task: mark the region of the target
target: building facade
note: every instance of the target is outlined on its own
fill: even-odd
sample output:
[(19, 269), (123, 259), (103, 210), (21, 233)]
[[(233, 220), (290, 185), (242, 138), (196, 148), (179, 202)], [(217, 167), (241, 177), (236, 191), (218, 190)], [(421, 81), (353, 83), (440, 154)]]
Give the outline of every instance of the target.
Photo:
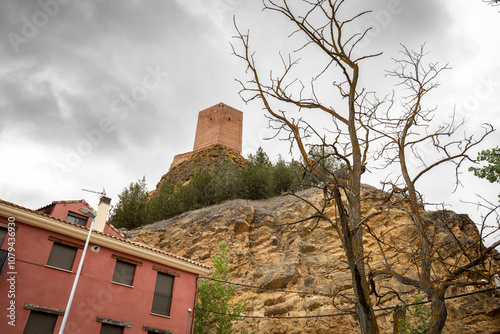
[[(197, 275), (206, 275), (210, 268), (199, 263), (106, 233), (94, 230), (91, 234), (90, 242), (65, 328), (65, 333), (110, 333), (189, 333), (192, 323), (192, 315), (195, 303)], [(60, 328), (89, 229), (86, 222), (70, 222), (0, 200), (0, 255), (3, 265), (0, 276), (0, 308), (5, 314), (0, 320), (0, 333), (58, 333)], [(61, 211), (62, 216), (72, 212), (81, 215), (76, 207), (84, 203), (58, 203), (66, 206), (67, 212)]]
[[(84, 207), (92, 211), (96, 211), (83, 199), (81, 200), (52, 201), (52, 203), (36, 210), (38, 212), (43, 213), (58, 219), (70, 222), (90, 228), (93, 219), (84, 213), (80, 212), (80, 208)], [(94, 229), (116, 237), (123, 238), (123, 235), (106, 220), (109, 210), (111, 199), (103, 195), (100, 199), (99, 208), (101, 212), (98, 219), (94, 225)]]

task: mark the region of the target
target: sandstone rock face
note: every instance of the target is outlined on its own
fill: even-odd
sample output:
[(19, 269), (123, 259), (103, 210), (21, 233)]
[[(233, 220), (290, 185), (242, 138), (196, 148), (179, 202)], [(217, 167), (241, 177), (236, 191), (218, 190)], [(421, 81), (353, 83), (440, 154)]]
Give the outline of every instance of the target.
[[(128, 232), (127, 238), (205, 263), (210, 265), (210, 256), (218, 252), (218, 244), (225, 240), (230, 250), (229, 254), (234, 270), (233, 282), (264, 288), (260, 289), (238, 286), (235, 301), (245, 300), (250, 302), (244, 315), (265, 318), (249, 318), (235, 324), (236, 332), (243, 328), (260, 333), (286, 334), (311, 333), (359, 333), (359, 326), (353, 314), (340, 315), (352, 311), (351, 295), (351, 276), (346, 263), (346, 258), (334, 227), (325, 222), (313, 220), (297, 224), (293, 223), (314, 214), (312, 207), (292, 195), (261, 201), (236, 200), (191, 212)], [(445, 328), (445, 333), (500, 333), (500, 292), (494, 291), (447, 300), (448, 316)], [(404, 239), (414, 243), (417, 238), (415, 229), (404, 208), (394, 208), (370, 220), (370, 228), (380, 235), (385, 234), (387, 241), (399, 241)], [(465, 241), (477, 238), (477, 229), (467, 216), (457, 215), (447, 211), (438, 215), (430, 212), (426, 217), (429, 224), (434, 224), (435, 235), (445, 242), (450, 238), (449, 228)], [(375, 281), (380, 295), (394, 290), (407, 303), (413, 302), (414, 290), (392, 279), (376, 277)], [(381, 192), (372, 187), (364, 186), (362, 208), (364, 217), (378, 211), (385, 205), (381, 198)], [(382, 266), (378, 242), (365, 233), (365, 250), (370, 268), (374, 270)], [(392, 309), (375, 312), (382, 333), (392, 333)], [(381, 298), (372, 297), (376, 309), (397, 305), (400, 301), (393, 292)], [(489, 288), (488, 286), (467, 288), (454, 286), (448, 290), (447, 297)], [(322, 200), (322, 193), (312, 189), (300, 193), (312, 203), (319, 204)], [(443, 214), (447, 215), (446, 220), (454, 222), (443, 229)], [(331, 216), (335, 217), (335, 206), (331, 205), (328, 210)], [(451, 255), (454, 251), (451, 246), (443, 249)], [(498, 271), (498, 259), (492, 262)], [(313, 318), (298, 318), (307, 316), (318, 316)], [(279, 320), (273, 317), (286, 317)]]

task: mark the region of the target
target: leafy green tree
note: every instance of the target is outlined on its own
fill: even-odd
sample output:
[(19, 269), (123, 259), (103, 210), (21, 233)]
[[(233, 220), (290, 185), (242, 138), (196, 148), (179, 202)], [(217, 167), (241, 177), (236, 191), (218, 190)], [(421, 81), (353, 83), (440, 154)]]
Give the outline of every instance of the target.
[(255, 155), (250, 154), (247, 163), (243, 168), (239, 180), (242, 198), (255, 200), (258, 199), (262, 199), (270, 197), (274, 195), (273, 190), (273, 184), (272, 165), (267, 155), (260, 146)]
[(260, 167), (269, 167), (271, 166), (271, 162), (267, 154), (262, 148), (263, 147), (259, 147), (255, 155), (250, 154), (249, 157), (249, 161)]
[(298, 182), (298, 177), (297, 177), (293, 168), (291, 164), (286, 163), (281, 156), (280, 156), (277, 162), (273, 167), (273, 171), (274, 187), (275, 187), (274, 194), (279, 195), (293, 189), (297, 186)]
[(171, 177), (167, 177), (159, 193), (155, 197), (151, 199), (148, 205), (147, 210), (148, 223), (150, 223), (170, 218), (181, 213), (179, 202), (180, 202), (180, 196), (177, 195), (177, 190), (179, 186)]
[[(469, 171), (473, 171), (475, 176), (485, 179), (492, 183), (500, 183), (500, 147), (497, 147), (490, 150), (484, 150), (479, 152), (477, 160), (480, 161), (484, 161), (488, 163), (488, 165), (479, 168), (473, 167), (469, 167)], [(500, 199), (500, 194), (498, 196)]]
[[(337, 179), (348, 180), (349, 178), (349, 171), (346, 163), (340, 160), (339, 156), (335, 154), (333, 150), (323, 146), (314, 146), (309, 152), (310, 159), (315, 169), (326, 175), (334, 175)], [(313, 186), (317, 186), (323, 184), (324, 180), (319, 177), (317, 173), (313, 173), (309, 170), (304, 177), (304, 183)]]
[(490, 183), (500, 182), (500, 146), (495, 148), (486, 150), (479, 152), (477, 160), (480, 161), (484, 161), (488, 162), (488, 165), (479, 168), (473, 167), (469, 167), (469, 171), (473, 171), (475, 176), (480, 178), (487, 179)]
[(147, 221), (147, 211), (146, 213), (148, 198), (148, 192), (146, 188), (146, 181), (144, 176), (142, 179), (136, 182), (132, 182), (128, 187), (123, 189), (122, 193), (118, 195), (119, 199), (118, 203), (113, 207), (109, 221), (116, 227), (120, 228), (123, 227), (129, 229), (144, 225)]
[(212, 173), (208, 171), (199, 171), (190, 178), (189, 183), (180, 188), (177, 195), (180, 197), (181, 211), (184, 212), (193, 210), (215, 204), (214, 193), (212, 178)]
[(232, 159), (228, 159), (215, 169), (211, 173), (212, 180), (211, 178), (213, 192), (215, 203), (220, 203), (226, 200), (234, 199), (238, 197), (239, 190), (238, 183), (238, 178), (240, 174), (240, 168)]
[(233, 322), (243, 320), (239, 317), (249, 303), (247, 302), (230, 302), (235, 290), (235, 286), (225, 283), (232, 278), (232, 268), (229, 263), (227, 243), (223, 242), (219, 246), (220, 252), (212, 257), (213, 266), (215, 270), (210, 277), (212, 280), (202, 280), (198, 286), (198, 297), (194, 323), (194, 333), (199, 334), (213, 333), (220, 334), (229, 334), (233, 333)]

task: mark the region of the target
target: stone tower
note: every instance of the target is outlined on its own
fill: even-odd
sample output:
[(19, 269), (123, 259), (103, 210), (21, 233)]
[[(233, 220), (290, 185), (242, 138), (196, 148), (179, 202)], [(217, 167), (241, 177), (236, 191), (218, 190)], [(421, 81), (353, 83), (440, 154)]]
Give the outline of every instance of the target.
[(241, 153), (242, 149), (242, 136), (243, 114), (242, 112), (236, 109), (222, 103), (213, 106), (199, 112), (193, 152), (216, 144), (220, 144), (237, 151)]

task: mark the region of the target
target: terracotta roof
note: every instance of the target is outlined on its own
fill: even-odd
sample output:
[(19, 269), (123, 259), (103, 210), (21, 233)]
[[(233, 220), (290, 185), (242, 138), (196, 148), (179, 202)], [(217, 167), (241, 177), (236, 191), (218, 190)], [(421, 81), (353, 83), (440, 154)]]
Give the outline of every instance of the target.
[(40, 209), (34, 210), (37, 211), (47, 208), (56, 204), (66, 204), (79, 203), (83, 203), (90, 209), (95, 212), (95, 210), (83, 199), (79, 200), (69, 200), (53, 201), (52, 203), (39, 208)]
[(125, 238), (125, 237), (115, 226), (110, 223), (109, 224), (109, 220), (108, 222), (107, 220), (105, 224), (110, 227), (113, 231), (117, 233), (123, 238)]
[[(139, 247), (164, 255), (202, 267), (207, 269), (211, 269), (211, 267), (193, 260), (182, 257), (162, 250), (139, 243), (135, 242), (125, 239), (116, 237), (109, 234), (93, 230), (92, 233), (100, 234), (107, 237)], [(29, 209), (13, 203), (0, 199), (0, 203), (4, 203), (4, 204), (24, 210), (29, 212), (49, 218), (79, 228), (84, 229), (88, 231), (90, 229), (78, 224), (65, 221), (51, 216), (47, 214), (41, 213), (35, 210)], [(69, 202), (67, 201), (60, 201), (63, 202)]]

